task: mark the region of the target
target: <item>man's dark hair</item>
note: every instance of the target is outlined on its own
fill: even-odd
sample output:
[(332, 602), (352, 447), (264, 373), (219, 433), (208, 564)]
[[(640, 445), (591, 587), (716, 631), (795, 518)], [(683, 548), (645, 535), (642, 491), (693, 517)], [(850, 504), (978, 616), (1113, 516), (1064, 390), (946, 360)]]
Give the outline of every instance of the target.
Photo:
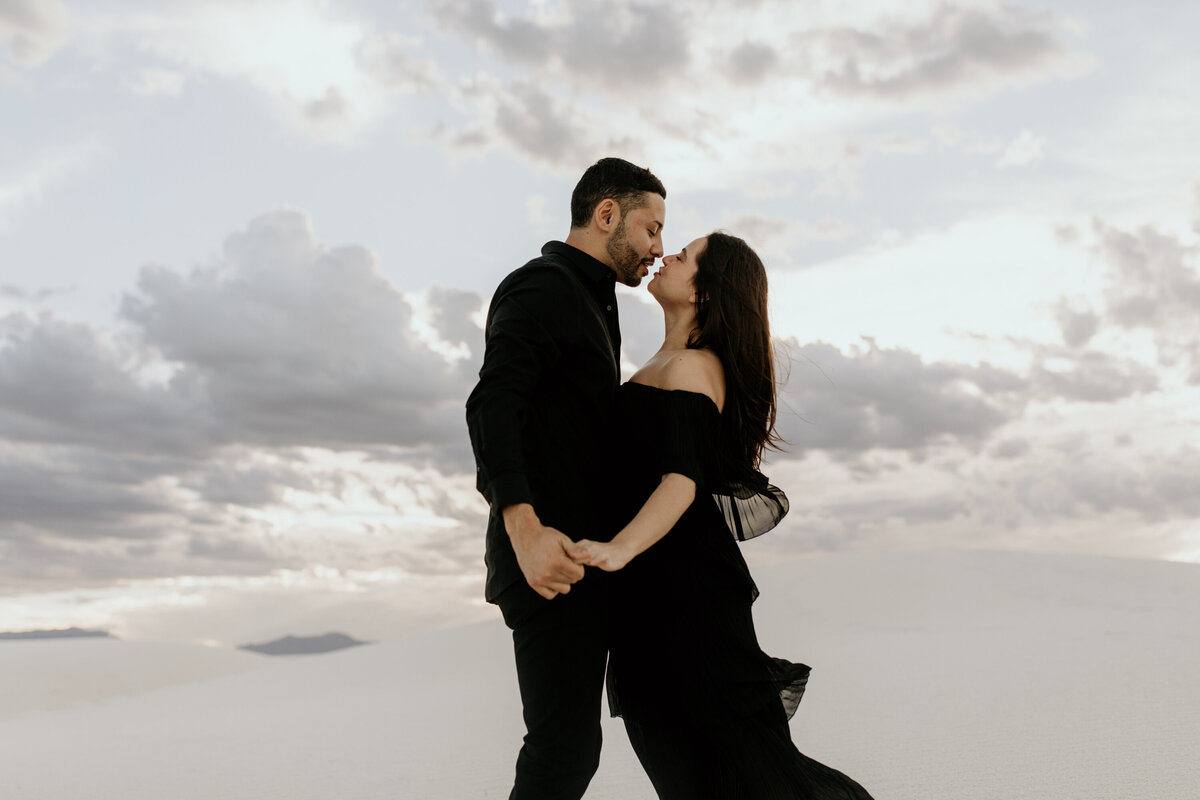
[(586, 170), (573, 191), (571, 202), (571, 224), (573, 228), (585, 227), (596, 208), (604, 199), (612, 198), (620, 205), (622, 217), (631, 210), (645, 206), (647, 202), (646, 193), (654, 193), (666, 198), (666, 191), (661, 181), (647, 169), (619, 158), (609, 157), (600, 160)]

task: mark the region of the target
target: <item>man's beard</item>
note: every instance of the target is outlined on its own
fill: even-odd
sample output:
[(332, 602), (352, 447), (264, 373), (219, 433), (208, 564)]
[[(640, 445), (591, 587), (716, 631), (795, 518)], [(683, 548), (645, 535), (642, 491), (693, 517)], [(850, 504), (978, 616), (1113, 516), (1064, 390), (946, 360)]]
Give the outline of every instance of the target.
[(623, 216), (612, 236), (606, 244), (606, 251), (612, 263), (615, 272), (619, 280), (628, 286), (633, 287), (639, 286), (641, 281), (639, 270), (643, 260), (629, 243), (626, 234), (625, 218)]

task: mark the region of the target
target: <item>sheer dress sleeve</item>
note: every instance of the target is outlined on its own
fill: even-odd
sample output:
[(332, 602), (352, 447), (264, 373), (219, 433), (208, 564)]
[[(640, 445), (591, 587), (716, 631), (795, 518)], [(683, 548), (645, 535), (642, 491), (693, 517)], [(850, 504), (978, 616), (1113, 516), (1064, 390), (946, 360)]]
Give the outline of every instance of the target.
[(719, 446), (721, 417), (714, 402), (707, 395), (685, 391), (668, 392), (663, 447), (662, 474), (677, 473), (687, 476), (696, 482), (698, 495), (705, 491), (711, 494), (721, 512), (732, 535), (739, 541), (745, 541), (768, 532), (777, 526), (789, 510), (789, 502), (783, 491), (771, 484), (764, 475), (747, 465), (735, 463), (732, 459), (722, 457)]
[(724, 515), (728, 528), (738, 541), (745, 541), (771, 531), (777, 526), (789, 510), (789, 500), (782, 490), (771, 484), (765, 476), (750, 467), (731, 470), (723, 485), (713, 489), (713, 498)]

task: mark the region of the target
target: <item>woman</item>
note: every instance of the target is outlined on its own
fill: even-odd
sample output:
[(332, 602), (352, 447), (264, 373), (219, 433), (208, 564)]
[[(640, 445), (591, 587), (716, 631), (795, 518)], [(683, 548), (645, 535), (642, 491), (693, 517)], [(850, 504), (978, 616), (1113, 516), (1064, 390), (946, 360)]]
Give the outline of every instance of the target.
[(750, 607), (758, 593), (735, 539), (750, 538), (774, 527), (787, 511), (787, 499), (757, 471), (764, 448), (775, 445), (775, 389), (765, 271), (756, 254), (741, 239), (718, 232), (692, 242), (677, 255), (667, 256), (647, 287), (664, 311), (666, 334), (662, 348), (619, 389), (621, 488), (612, 542), (581, 541), (588, 565), (612, 572), (614, 602), (608, 685), (611, 712), (623, 717), (630, 740), (661, 799), (802, 798), (869, 800), (869, 794), (853, 780), (802, 755), (793, 745), (787, 723), (802, 694), (810, 668), (764, 655), (755, 636)]

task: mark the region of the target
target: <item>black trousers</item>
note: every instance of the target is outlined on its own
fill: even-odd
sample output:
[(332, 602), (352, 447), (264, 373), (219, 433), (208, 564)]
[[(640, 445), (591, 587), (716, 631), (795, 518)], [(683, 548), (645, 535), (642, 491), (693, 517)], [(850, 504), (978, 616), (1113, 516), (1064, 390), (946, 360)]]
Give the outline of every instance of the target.
[(527, 733), (517, 759), (515, 781), (509, 800), (580, 800), (599, 764), (602, 737), (600, 719), (608, 645), (609, 614), (605, 594), (605, 575), (589, 568), (585, 578), (573, 586), (569, 593), (546, 601), (522, 581), (501, 593), (496, 601), (513, 636), (516, 665)]

